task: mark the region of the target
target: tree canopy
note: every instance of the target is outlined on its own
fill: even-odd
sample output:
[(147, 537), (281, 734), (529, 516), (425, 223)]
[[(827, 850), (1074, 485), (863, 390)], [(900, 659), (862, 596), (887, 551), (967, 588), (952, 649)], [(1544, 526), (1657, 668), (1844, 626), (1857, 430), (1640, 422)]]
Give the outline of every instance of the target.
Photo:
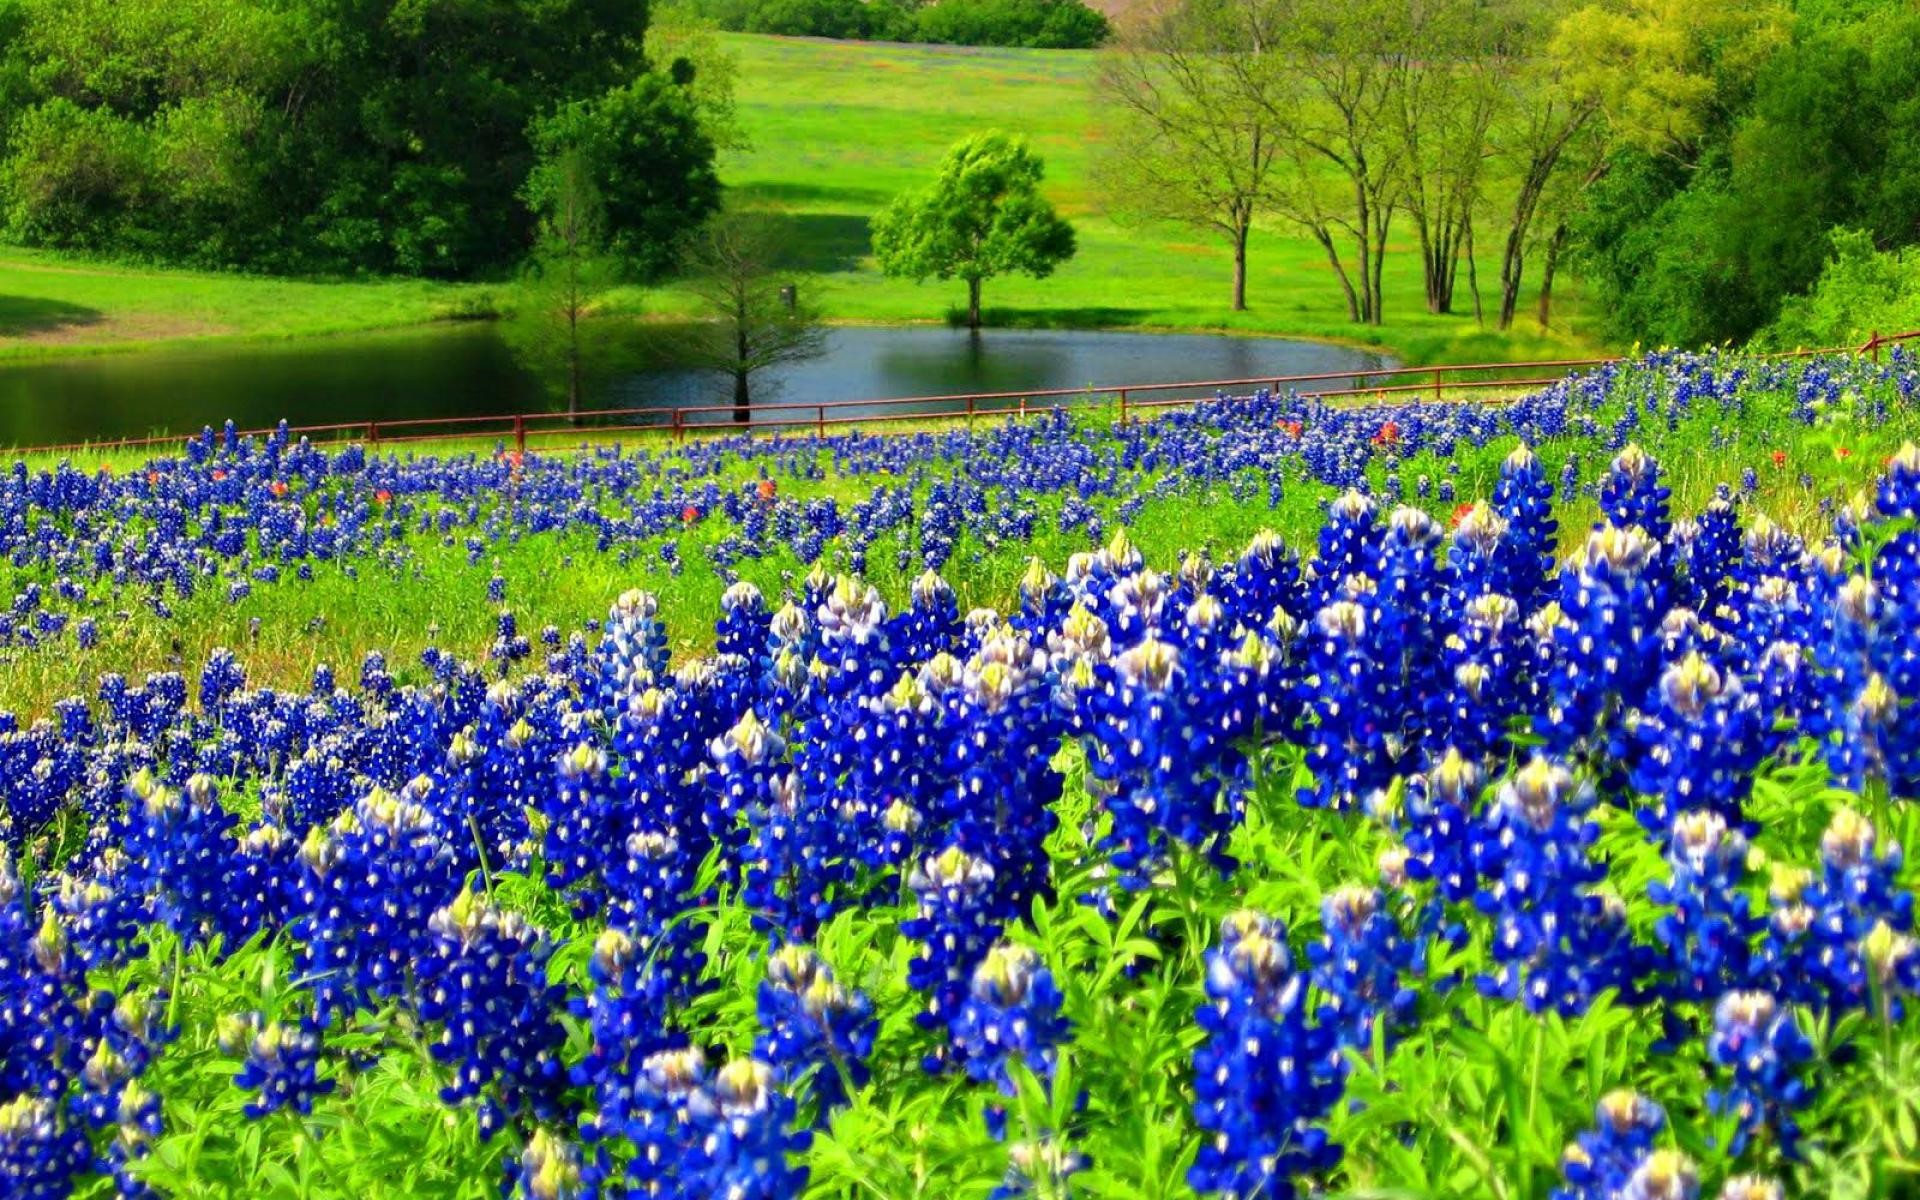
[(1043, 279), (1076, 251), (1074, 230), (1038, 191), (1045, 165), (1021, 138), (990, 130), (964, 139), (948, 150), (933, 184), (925, 190), (901, 195), (872, 220), (874, 254), (885, 274), (916, 279), (965, 280), (969, 286), (968, 325), (977, 329), (981, 322), (981, 288), (986, 279), (1017, 272)]
[[(10, 117), (0, 175), (8, 234), (20, 241), (223, 267), (330, 272), (376, 271), (459, 277), (516, 261), (530, 243), (535, 217), (521, 197), (554, 128), (586, 108), (620, 145), (600, 152), (602, 163), (627, 175), (600, 181), (612, 220), (633, 209), (632, 238), (659, 239), (664, 209), (686, 207), (671, 233), (711, 211), (711, 146), (687, 126), (692, 106), (645, 59), (646, 5), (625, 0), (11, 0), (0, 14), (0, 83)], [(644, 184), (628, 169), (636, 156), (655, 156)]]

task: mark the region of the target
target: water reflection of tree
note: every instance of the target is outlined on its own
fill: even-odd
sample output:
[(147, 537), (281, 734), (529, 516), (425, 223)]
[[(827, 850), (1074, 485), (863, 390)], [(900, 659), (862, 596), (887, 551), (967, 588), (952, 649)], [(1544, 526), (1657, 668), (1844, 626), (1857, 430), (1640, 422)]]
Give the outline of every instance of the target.
[(734, 421), (748, 423), (754, 390), (769, 388), (762, 378), (769, 370), (814, 359), (825, 351), (825, 332), (811, 303), (799, 294), (791, 277), (781, 271), (778, 218), (759, 213), (727, 211), (716, 217), (687, 239), (684, 249), (685, 288), (694, 296), (700, 321), (672, 332), (663, 351), (674, 364), (714, 375), (732, 396)]
[(541, 210), (538, 239), (520, 283), (520, 296), (503, 334), (517, 361), (535, 377), (552, 400), (564, 400), (568, 414), (579, 413), (583, 394), (603, 376), (607, 335), (603, 324), (592, 320), (593, 311), (617, 277), (617, 267), (606, 249), (604, 207), (581, 154), (568, 150), (555, 164), (537, 201)]

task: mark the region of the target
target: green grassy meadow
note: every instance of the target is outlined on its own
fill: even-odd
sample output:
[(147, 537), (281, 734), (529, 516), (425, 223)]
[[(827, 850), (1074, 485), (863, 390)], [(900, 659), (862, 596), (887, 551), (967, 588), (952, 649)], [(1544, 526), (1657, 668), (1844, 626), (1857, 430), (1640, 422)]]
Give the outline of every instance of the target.
[[(1417, 260), (1409, 243), (1396, 243), (1386, 265), (1387, 323), (1377, 328), (1347, 322), (1337, 284), (1316, 244), (1281, 226), (1258, 228), (1250, 253), (1249, 312), (1228, 311), (1230, 257), (1219, 239), (1175, 225), (1123, 226), (1111, 220), (1090, 179), (1090, 157), (1100, 135), (1092, 90), (1093, 52), (980, 49), (722, 35), (723, 45), (738, 58), (738, 114), (749, 145), (722, 157), (722, 177), (745, 206), (778, 214), (788, 233), (792, 261), (830, 321), (861, 323), (942, 321), (964, 299), (962, 286), (885, 279), (872, 267), (867, 221), (893, 194), (925, 183), (948, 145), (967, 133), (996, 127), (1027, 136), (1048, 160), (1048, 193), (1078, 228), (1080, 253), (1050, 278), (991, 280), (984, 295), (990, 322), (1005, 326), (1229, 330), (1374, 344), (1413, 363), (1590, 354), (1598, 347), (1583, 334), (1578, 284), (1567, 279), (1557, 309), (1566, 327), (1543, 333), (1528, 316), (1508, 335), (1478, 326), (1470, 316), (1432, 317), (1423, 310)], [(44, 251), (0, 250), (0, 360), (171, 347), (207, 339), (271, 341), (393, 328), (490, 313), (513, 302), (511, 286), (408, 280), (309, 281), (154, 269), (79, 261)], [(621, 289), (604, 306), (608, 319), (684, 315), (690, 298), (670, 286)]]
[[(750, 147), (727, 157), (723, 177), (752, 206), (779, 211), (790, 226), (796, 262), (815, 273), (816, 297), (833, 318), (857, 321), (942, 320), (965, 301), (963, 285), (884, 279), (868, 260), (867, 220), (895, 193), (925, 184), (948, 145), (966, 133), (995, 127), (1026, 136), (1047, 161), (1049, 195), (1076, 226), (1080, 252), (1049, 279), (994, 279), (983, 296), (991, 322), (1005, 325), (1228, 330), (1348, 341), (1381, 346), (1412, 362), (1439, 362), (1590, 353), (1597, 347), (1584, 333), (1577, 282), (1563, 280), (1556, 310), (1568, 328), (1542, 333), (1529, 314), (1507, 335), (1476, 326), (1463, 285), (1464, 316), (1433, 317), (1424, 311), (1418, 262), (1409, 229), (1401, 229), (1386, 263), (1387, 321), (1377, 329), (1347, 322), (1337, 283), (1319, 246), (1296, 231), (1271, 223), (1257, 229), (1249, 252), (1249, 312), (1229, 311), (1230, 252), (1222, 239), (1171, 223), (1124, 227), (1109, 217), (1091, 178), (1091, 159), (1101, 131), (1092, 88), (1098, 53), (918, 46), (722, 35), (739, 62), (738, 103)], [(654, 302), (673, 307), (672, 293)], [(1492, 301), (1492, 278), (1482, 288)]]
[(80, 260), (48, 252), (7, 248), (0, 251), (0, 360), (181, 346), (213, 338), (258, 341), (273, 341), (389, 329), (487, 313), (497, 288), (423, 280), (388, 279), (329, 282), (201, 272), (146, 269)]

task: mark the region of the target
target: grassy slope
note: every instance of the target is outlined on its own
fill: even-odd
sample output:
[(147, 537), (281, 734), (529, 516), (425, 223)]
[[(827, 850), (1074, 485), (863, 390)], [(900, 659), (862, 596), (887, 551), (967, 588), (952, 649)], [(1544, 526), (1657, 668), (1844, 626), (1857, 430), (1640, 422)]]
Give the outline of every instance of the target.
[(398, 327), (442, 319), (485, 301), (486, 288), (421, 280), (390, 279), (346, 282), (320, 282), (213, 273), (141, 269), (75, 261), (51, 253), (9, 249), (0, 254), (0, 359), (112, 351), (220, 337), (266, 341)]
[[(946, 147), (968, 132), (995, 126), (1028, 135), (1048, 160), (1050, 194), (1078, 227), (1081, 253), (1049, 280), (993, 280), (985, 295), (993, 319), (1008, 324), (1230, 329), (1373, 342), (1417, 362), (1590, 352), (1593, 346), (1577, 336), (1542, 335), (1527, 322), (1511, 337), (1483, 331), (1468, 317), (1434, 318), (1422, 312), (1417, 263), (1409, 245), (1397, 244), (1387, 264), (1388, 324), (1377, 330), (1348, 324), (1334, 280), (1317, 245), (1280, 227), (1259, 229), (1252, 248), (1249, 313), (1232, 314), (1226, 306), (1230, 259), (1217, 238), (1173, 225), (1125, 229), (1106, 217), (1089, 180), (1089, 153), (1097, 132), (1090, 82), (1093, 53), (925, 47), (729, 35), (724, 42), (739, 57), (739, 114), (752, 146), (725, 159), (722, 176), (753, 206), (781, 211), (797, 261), (815, 274), (809, 286), (833, 319), (864, 322), (937, 321), (963, 299), (959, 285), (917, 284), (880, 278), (868, 257), (867, 220), (896, 192), (923, 184)], [(73, 262), (49, 253), (0, 251), (0, 359), (133, 349), (210, 337), (274, 340), (416, 324), (489, 303), (488, 288), (401, 280), (331, 283), (127, 268)], [(623, 296), (616, 311), (684, 312), (687, 297), (671, 290)], [(1579, 299), (1570, 285), (1560, 311), (1579, 327)]]
[[(1319, 247), (1296, 231), (1274, 224), (1258, 229), (1250, 253), (1249, 313), (1233, 314), (1227, 306), (1231, 256), (1221, 238), (1170, 224), (1123, 228), (1108, 217), (1090, 179), (1090, 157), (1099, 134), (1091, 82), (1097, 56), (1090, 52), (997, 50), (798, 40), (738, 35), (724, 39), (740, 64), (738, 100), (752, 147), (729, 157), (723, 174), (752, 204), (783, 211), (799, 261), (818, 273), (818, 297), (833, 316), (857, 320), (938, 320), (965, 299), (961, 285), (887, 280), (875, 273), (867, 256), (867, 219), (895, 193), (924, 184), (947, 146), (969, 132), (996, 127), (1027, 135), (1048, 162), (1047, 192), (1076, 225), (1081, 251), (1049, 280), (1013, 278), (989, 282), (984, 299), (995, 320), (1012, 324), (1220, 328), (1371, 342), (1418, 361), (1468, 361), (1506, 356), (1592, 351), (1592, 344), (1579, 336), (1541, 335), (1530, 319), (1510, 337), (1481, 330), (1469, 316), (1437, 318), (1424, 313), (1417, 258), (1404, 222), (1386, 265), (1387, 325), (1377, 330), (1348, 323), (1337, 285)], [(1569, 282), (1559, 312), (1580, 329), (1577, 289)]]

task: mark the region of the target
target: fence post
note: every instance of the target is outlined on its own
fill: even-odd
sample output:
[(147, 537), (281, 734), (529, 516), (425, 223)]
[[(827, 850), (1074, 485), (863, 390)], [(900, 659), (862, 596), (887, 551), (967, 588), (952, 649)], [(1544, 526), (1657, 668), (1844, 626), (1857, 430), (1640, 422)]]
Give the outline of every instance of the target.
[(1881, 339), (1879, 331), (1875, 328), (1871, 333), (1869, 345), (1873, 362), (1878, 364), (1880, 360)]
[(516, 414), (513, 419), (513, 428), (516, 447), (517, 452), (524, 454), (526, 447), (526, 431), (524, 415)]
[(1437, 366), (1434, 370), (1434, 395), (1436, 402), (1440, 400), (1442, 392), (1442, 369)]
[(367, 439), (370, 445), (377, 445), (379, 440), (377, 422), (370, 419), (367, 423)]
[(969, 394), (966, 398), (966, 419), (970, 431), (973, 427), (975, 416), (975, 397)]
[(1026, 408), (1027, 398), (1023, 396), (1019, 399), (1018, 414), (1020, 419), (1024, 419), (1026, 415)]
[(825, 430), (824, 403), (817, 406), (816, 410), (817, 418), (817, 435), (824, 438)]
[(684, 440), (685, 433), (683, 411), (677, 406), (671, 411), (671, 435), (674, 442), (678, 443)]

